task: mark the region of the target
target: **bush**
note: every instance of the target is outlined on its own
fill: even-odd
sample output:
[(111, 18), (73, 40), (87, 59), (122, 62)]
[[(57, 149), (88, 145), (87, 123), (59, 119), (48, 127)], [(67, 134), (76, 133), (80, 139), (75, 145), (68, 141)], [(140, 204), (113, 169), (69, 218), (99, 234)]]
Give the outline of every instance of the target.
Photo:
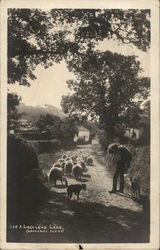
[(46, 196), (47, 196), (48, 192), (45, 179), (39, 167), (37, 156), (33, 148), (25, 141), (17, 137), (13, 136), (8, 136), (7, 161), (7, 203), (8, 223), (19, 223), (27, 221), (30, 216), (30, 211), (31, 213)]
[(51, 139), (53, 140), (43, 140), (29, 141), (29, 144), (32, 145), (32, 146), (35, 150), (37, 153), (42, 153), (53, 152), (60, 148), (61, 144), (61, 141), (56, 139)]
[(141, 189), (141, 193), (149, 195), (150, 191), (150, 146), (138, 146), (136, 149), (134, 156), (131, 162), (131, 166), (129, 170), (129, 176), (135, 178), (135, 177), (139, 177)]
[(59, 140), (55, 139), (51, 140), (43, 140), (38, 142), (39, 152), (40, 153), (49, 152), (53, 151), (52, 152), (56, 150), (60, 147), (61, 143)]
[(90, 142), (86, 142), (83, 138), (78, 138), (77, 143), (79, 145), (84, 145), (89, 143)]
[(106, 151), (108, 147), (108, 145), (112, 142), (114, 141), (109, 137), (111, 136), (107, 135), (106, 131), (102, 130), (101, 129), (98, 133), (98, 135), (99, 141), (103, 150)]
[(61, 148), (62, 148), (67, 150), (72, 149), (76, 147), (76, 142), (73, 141), (73, 138), (70, 137), (66, 138), (65, 139), (63, 138), (61, 142)]
[(150, 144), (150, 137), (148, 136), (144, 136), (140, 137), (140, 138), (133, 141), (133, 144), (136, 146), (145, 146)]
[(16, 180), (28, 173), (31, 169), (36, 168), (38, 168), (38, 159), (36, 154), (33, 148), (25, 141), (13, 135), (9, 135), (11, 136), (8, 136), (7, 153), (8, 173), (8, 178), (11, 179), (9, 178)]

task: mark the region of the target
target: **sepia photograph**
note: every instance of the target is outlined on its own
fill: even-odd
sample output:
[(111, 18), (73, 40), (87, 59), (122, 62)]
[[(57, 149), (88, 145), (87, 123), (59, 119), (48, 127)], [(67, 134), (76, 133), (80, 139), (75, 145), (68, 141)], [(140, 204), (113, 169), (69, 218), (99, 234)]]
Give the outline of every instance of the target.
[(152, 16), (151, 8), (145, 8), (115, 7), (87, 7), (54, 7), (37, 5), (32, 7), (18, 7), (13, 5), (6, 8), (7, 42), (6, 110), (6, 243), (53, 243), (76, 244), (78, 249), (86, 249), (83, 244), (126, 244), (151, 244), (151, 182), (151, 163), (152, 159), (151, 150), (151, 104), (153, 96), (151, 96), (152, 82), (151, 52)]

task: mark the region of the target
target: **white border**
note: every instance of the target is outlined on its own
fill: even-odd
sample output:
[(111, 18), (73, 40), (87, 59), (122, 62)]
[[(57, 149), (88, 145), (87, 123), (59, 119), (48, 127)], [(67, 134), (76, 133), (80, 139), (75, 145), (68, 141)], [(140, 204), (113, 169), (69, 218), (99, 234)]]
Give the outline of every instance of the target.
[(6, 127), (7, 123), (6, 121), (7, 105), (6, 101), (7, 79), (7, 17), (6, 19), (7, 12), (7, 8), (42, 8), (46, 9), (55, 8), (107, 8), (111, 9), (116, 8), (125, 9), (132, 8), (151, 9), (152, 38), (151, 45), (151, 104), (151, 136), (152, 134), (151, 143), (151, 239), (150, 243), (144, 244), (82, 244), (84, 249), (141, 249), (158, 250), (159, 246), (159, 149), (160, 151), (159, 142), (159, 99), (159, 56), (159, 4), (158, 0), (80, 0), (45, 0), (34, 0), (30, 1), (24, 0), (2, 0), (1, 3), (1, 84), (0, 93), (1, 97), (0, 116), (1, 117), (0, 130), (1, 145), (0, 150), (1, 170), (1, 192), (0, 190), (1, 198), (0, 202), (1, 210), (1, 234), (0, 249), (39, 249), (43, 250), (50, 249), (78, 249), (78, 244), (68, 244), (38, 243), (34, 244), (26, 243), (6, 243), (6, 169)]

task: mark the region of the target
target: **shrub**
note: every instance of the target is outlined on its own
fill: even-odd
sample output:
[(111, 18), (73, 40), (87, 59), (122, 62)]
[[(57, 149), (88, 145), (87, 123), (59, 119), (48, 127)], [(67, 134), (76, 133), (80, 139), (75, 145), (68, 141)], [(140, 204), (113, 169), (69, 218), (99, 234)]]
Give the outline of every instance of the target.
[(69, 137), (67, 138), (64, 139), (64, 137), (61, 142), (61, 147), (67, 150), (72, 149), (76, 147), (76, 142), (73, 141), (73, 138)]
[(48, 191), (43, 174), (39, 168), (37, 156), (33, 148), (25, 141), (19, 138), (12, 135), (13, 136), (8, 136), (7, 161), (7, 201), (8, 223), (16, 223), (25, 222), (30, 216), (30, 212), (32, 212), (38, 205), (47, 195)]
[(56, 139), (51, 139), (53, 140), (35, 140), (31, 141), (31, 140), (28, 142), (34, 149), (37, 153), (46, 153), (53, 152), (60, 148), (61, 144), (61, 141)]
[(10, 178), (16, 180), (21, 177), (28, 173), (31, 169), (36, 168), (38, 168), (38, 159), (36, 154), (32, 146), (31, 146), (25, 141), (13, 135), (9, 135), (11, 136), (8, 136), (7, 153), (8, 174), (8, 178)]
[(131, 162), (131, 166), (129, 170), (129, 176), (134, 177), (132, 178), (139, 177), (141, 189), (141, 193), (149, 195), (150, 191), (150, 146), (138, 146), (136, 149), (134, 156)]
[(106, 151), (108, 147), (108, 145), (112, 142), (112, 138), (111, 140), (110, 136), (107, 135), (106, 131), (102, 130), (99, 130), (98, 135), (99, 141), (103, 150)]
[(58, 149), (59, 147), (60, 149), (61, 142), (59, 140), (55, 139), (51, 140), (42, 140), (38, 142), (39, 153), (50, 152), (52, 152)]

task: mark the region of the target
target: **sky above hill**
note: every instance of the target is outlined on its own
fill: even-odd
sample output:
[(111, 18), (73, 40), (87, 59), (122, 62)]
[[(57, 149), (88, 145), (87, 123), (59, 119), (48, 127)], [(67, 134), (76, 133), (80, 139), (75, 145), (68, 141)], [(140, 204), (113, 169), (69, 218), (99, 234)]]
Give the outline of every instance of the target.
[[(52, 105), (56, 107), (61, 108), (60, 104), (62, 95), (66, 95), (70, 92), (67, 86), (66, 81), (70, 79), (75, 79), (75, 75), (67, 69), (67, 66), (64, 60), (61, 63), (53, 65), (51, 68), (45, 69), (40, 65), (36, 67), (35, 74), (37, 79), (33, 81), (30, 80), (31, 87), (23, 86), (19, 86), (18, 83), (13, 85), (9, 85), (9, 91), (16, 93), (22, 97), (22, 102), (28, 105), (36, 106), (37, 104), (42, 106), (46, 104)], [(150, 76), (150, 54), (146, 52), (141, 51), (135, 47), (130, 45), (120, 45), (117, 41), (113, 41), (105, 39), (105, 40), (99, 43), (96, 49), (103, 51), (108, 50), (126, 55), (135, 55), (139, 57), (137, 59), (141, 62), (141, 66), (143, 69), (145, 71), (140, 74), (143, 76)]]

